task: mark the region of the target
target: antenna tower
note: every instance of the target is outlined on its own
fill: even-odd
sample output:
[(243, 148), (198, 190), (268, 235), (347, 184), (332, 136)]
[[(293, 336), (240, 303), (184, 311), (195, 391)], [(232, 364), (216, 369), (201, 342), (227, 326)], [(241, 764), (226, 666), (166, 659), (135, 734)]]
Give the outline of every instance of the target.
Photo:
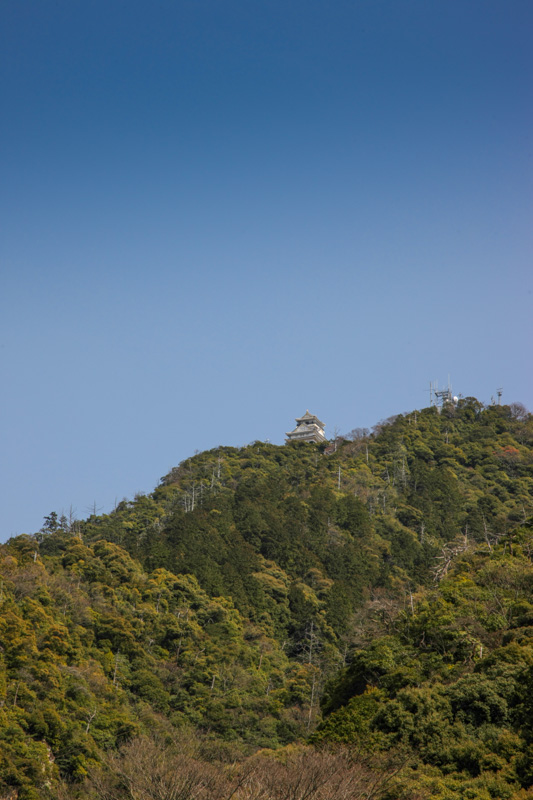
[(430, 382), (430, 407), (433, 406), (441, 408), (448, 404), (455, 404), (457, 400), (452, 393), (452, 388), (450, 382), (450, 378), (448, 375), (448, 384), (447, 388), (440, 390), (438, 388), (438, 381)]

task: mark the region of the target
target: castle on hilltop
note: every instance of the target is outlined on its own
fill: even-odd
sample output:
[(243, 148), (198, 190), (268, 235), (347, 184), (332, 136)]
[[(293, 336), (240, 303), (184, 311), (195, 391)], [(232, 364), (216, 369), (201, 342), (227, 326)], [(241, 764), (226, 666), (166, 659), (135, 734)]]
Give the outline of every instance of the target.
[(294, 430), (286, 433), (286, 443), (297, 441), (321, 443), (326, 441), (324, 430), (325, 424), (307, 410), (301, 418), (296, 418), (296, 426)]

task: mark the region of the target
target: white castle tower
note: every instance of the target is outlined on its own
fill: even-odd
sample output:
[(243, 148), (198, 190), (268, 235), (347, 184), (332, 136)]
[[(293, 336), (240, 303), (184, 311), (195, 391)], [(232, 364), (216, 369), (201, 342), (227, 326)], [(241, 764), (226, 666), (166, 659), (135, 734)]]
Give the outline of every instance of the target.
[(286, 433), (286, 443), (298, 441), (321, 443), (327, 440), (324, 433), (325, 424), (307, 410), (301, 418), (296, 418), (296, 428), (292, 431)]

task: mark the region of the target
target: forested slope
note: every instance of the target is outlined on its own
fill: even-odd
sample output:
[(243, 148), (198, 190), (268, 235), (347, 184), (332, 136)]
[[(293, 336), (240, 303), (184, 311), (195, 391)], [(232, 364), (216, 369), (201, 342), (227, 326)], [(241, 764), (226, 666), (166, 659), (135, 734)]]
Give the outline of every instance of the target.
[[(17, 537), (1, 548), (0, 777), (6, 790), (21, 798), (66, 796), (133, 797), (125, 776), (115, 786), (105, 782), (106, 763), (117, 777), (138, 745), (176, 758), (176, 740), (193, 742), (186, 762), (212, 771), (212, 786), (197, 797), (230, 797), (230, 783), (235, 797), (305, 796), (275, 794), (256, 759), (253, 772), (266, 795), (245, 793), (252, 784), (221, 766), (226, 763), (249, 765), (260, 747), (284, 752), (286, 783), (295, 758), (319, 758), (310, 746), (299, 754), (286, 748), (310, 739), (317, 747), (337, 745), (350, 750), (320, 757), (346, 760), (329, 772), (344, 776), (347, 797), (383, 797), (522, 797), (533, 780), (531, 749), (533, 534), (528, 519), (533, 511), (533, 419), (521, 406), (484, 406), (469, 397), (455, 406), (411, 412), (381, 423), (373, 431), (357, 430), (326, 447), (308, 444), (273, 445), (257, 441), (244, 448), (221, 447), (186, 460), (167, 475), (152, 494), (121, 502), (112, 513), (74, 522), (50, 513), (40, 533)], [(333, 794), (315, 793), (308, 797), (342, 797), (340, 783)], [(377, 773), (388, 779), (371, 784)]]

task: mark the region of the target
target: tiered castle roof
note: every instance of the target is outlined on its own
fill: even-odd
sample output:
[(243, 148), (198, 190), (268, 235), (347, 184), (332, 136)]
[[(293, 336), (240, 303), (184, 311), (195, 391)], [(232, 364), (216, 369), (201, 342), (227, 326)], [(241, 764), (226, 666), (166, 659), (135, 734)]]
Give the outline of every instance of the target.
[(318, 443), (326, 441), (324, 430), (325, 424), (307, 410), (301, 418), (296, 418), (296, 426), (294, 430), (286, 433), (286, 442), (299, 441), (314, 442)]

